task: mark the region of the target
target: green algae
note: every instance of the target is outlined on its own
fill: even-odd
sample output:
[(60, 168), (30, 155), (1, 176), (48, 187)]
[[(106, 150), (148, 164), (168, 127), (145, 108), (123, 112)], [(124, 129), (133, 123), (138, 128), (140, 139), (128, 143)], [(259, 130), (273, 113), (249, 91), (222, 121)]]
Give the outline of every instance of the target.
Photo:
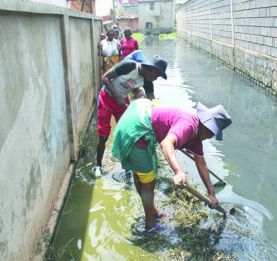
[(176, 32), (171, 32), (173, 33), (165, 34), (159, 34), (159, 40), (176, 40)]

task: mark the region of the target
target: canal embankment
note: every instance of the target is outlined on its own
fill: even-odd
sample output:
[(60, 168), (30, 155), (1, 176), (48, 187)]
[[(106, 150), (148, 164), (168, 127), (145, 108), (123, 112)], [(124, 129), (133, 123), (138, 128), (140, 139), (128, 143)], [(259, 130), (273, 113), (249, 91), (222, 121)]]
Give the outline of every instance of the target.
[(176, 13), (177, 33), (178, 37), (184, 39), (220, 60), (238, 72), (248, 77), (258, 84), (264, 87), (273, 94), (277, 96), (277, 30), (276, 26), (277, 22), (277, 5), (272, 1), (253, 1), (249, 0), (245, 1), (232, 0), (228, 1), (224, 0), (211, 0), (207, 1), (199, 0), (188, 0), (176, 7)]

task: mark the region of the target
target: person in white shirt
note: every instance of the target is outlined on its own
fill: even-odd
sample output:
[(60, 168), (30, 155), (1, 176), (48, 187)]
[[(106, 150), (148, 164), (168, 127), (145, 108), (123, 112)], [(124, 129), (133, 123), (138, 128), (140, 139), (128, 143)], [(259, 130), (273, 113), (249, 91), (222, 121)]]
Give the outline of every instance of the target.
[(114, 38), (114, 33), (113, 29), (108, 29), (107, 33), (106, 34), (107, 38), (101, 41), (101, 50), (102, 56), (104, 57), (103, 72), (105, 73), (107, 71), (120, 61), (120, 56), (121, 46), (119, 42), (115, 39)]

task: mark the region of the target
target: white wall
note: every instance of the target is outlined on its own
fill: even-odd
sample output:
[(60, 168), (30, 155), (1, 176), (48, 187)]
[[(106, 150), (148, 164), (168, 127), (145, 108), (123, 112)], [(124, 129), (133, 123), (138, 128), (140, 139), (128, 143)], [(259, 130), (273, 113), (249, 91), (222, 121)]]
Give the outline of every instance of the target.
[(112, 0), (96, 0), (95, 4), (96, 6), (96, 16), (109, 16), (110, 14), (110, 9), (114, 8), (113, 7), (113, 5)]
[(63, 7), (67, 7), (67, 1), (65, 0), (32, 0), (30, 1), (36, 2), (48, 4), (59, 6)]

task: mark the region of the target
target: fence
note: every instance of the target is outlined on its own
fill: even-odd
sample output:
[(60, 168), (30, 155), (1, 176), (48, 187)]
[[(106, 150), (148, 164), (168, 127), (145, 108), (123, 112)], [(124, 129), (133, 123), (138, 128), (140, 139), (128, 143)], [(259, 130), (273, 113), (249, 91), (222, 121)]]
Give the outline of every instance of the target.
[(252, 0), (188, 0), (176, 8), (177, 30), (178, 36), (186, 39), (202, 49), (222, 60), (236, 70), (246, 75), (266, 88), (275, 95), (277, 91), (277, 75), (276, 71), (277, 63), (277, 30), (276, 26), (277, 22), (277, 5), (275, 1), (267, 0), (260, 1)]

